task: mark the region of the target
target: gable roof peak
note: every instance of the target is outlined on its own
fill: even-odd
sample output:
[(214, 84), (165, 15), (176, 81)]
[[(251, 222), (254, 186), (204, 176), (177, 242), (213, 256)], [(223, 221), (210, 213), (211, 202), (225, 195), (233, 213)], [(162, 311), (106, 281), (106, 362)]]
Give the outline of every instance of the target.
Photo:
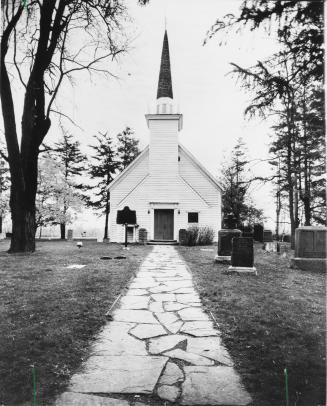
[(162, 51), (160, 68), (158, 85), (157, 94), (157, 99), (164, 97), (168, 97), (173, 99), (172, 81), (171, 76), (170, 58), (169, 51), (169, 47), (167, 30), (165, 28)]

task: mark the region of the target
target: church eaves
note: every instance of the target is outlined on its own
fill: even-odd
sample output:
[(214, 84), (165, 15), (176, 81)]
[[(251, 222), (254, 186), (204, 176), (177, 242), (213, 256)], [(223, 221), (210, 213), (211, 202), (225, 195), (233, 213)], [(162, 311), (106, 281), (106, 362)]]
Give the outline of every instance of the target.
[(160, 69), (158, 86), (157, 95), (157, 99), (164, 97), (168, 97), (173, 99), (173, 95), (170, 63), (169, 48), (167, 32), (165, 29), (162, 52)]

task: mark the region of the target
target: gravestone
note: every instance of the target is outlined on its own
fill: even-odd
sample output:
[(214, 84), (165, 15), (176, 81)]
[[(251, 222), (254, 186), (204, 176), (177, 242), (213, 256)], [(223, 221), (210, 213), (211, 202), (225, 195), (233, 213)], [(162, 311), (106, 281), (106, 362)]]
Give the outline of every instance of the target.
[(68, 240), (72, 240), (73, 238), (73, 230), (72, 229), (68, 229), (67, 232), (67, 238)]
[(264, 227), (260, 224), (255, 224), (254, 227), (254, 234), (253, 236), (254, 240), (259, 242), (263, 243), (264, 239)]
[(295, 230), (295, 252), (294, 257), (291, 262), (292, 266), (305, 270), (314, 271), (327, 271), (327, 261), (326, 242), (327, 228), (323, 227), (303, 226)]
[(234, 237), (240, 237), (242, 233), (241, 230), (236, 229), (236, 220), (232, 214), (229, 214), (224, 220), (224, 224), (226, 228), (218, 231), (218, 251), (215, 257), (215, 262), (230, 263), (232, 250), (232, 241)]
[(179, 232), (179, 243), (182, 245), (187, 245), (188, 239), (188, 233), (186, 229), (180, 229)]
[(250, 237), (237, 237), (232, 239), (232, 246), (231, 265), (228, 269), (228, 273), (232, 272), (257, 274), (256, 269), (253, 265), (254, 265), (254, 260), (253, 239)]
[(282, 257), (286, 257), (288, 252), (289, 252), (289, 244), (281, 242), (278, 242), (277, 245), (277, 249), (278, 255), (279, 253)]
[(267, 252), (278, 252), (278, 246), (277, 242), (273, 241), (271, 242), (265, 242), (263, 246), (263, 249)]
[(273, 242), (273, 235), (271, 230), (264, 230), (263, 233), (263, 242)]
[(254, 238), (254, 233), (252, 227), (248, 226), (245, 226), (242, 231), (242, 237)]
[(289, 234), (285, 234), (282, 239), (283, 242), (287, 242), (290, 243), (291, 241), (291, 235)]
[(147, 230), (144, 228), (140, 228), (139, 231), (139, 243), (144, 244), (146, 244), (147, 240)]

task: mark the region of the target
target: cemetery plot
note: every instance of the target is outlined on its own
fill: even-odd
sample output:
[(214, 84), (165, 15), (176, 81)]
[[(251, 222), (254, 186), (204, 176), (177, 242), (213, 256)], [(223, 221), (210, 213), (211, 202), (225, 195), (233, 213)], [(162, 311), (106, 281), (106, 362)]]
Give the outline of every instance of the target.
[(283, 370), (286, 364), (292, 376), (289, 380), (290, 405), (297, 404), (303, 406), (325, 404), (326, 373), (325, 368), (325, 274), (313, 273), (290, 268), (290, 251), (285, 257), (275, 252), (268, 254), (262, 250), (262, 244), (256, 243), (254, 247), (254, 263), (258, 271), (258, 278), (232, 277), (223, 273), (228, 265), (214, 263), (212, 253), (197, 248), (179, 247), (179, 251), (187, 262), (191, 270), (199, 292), (207, 308), (211, 310), (218, 323), (221, 333), (220, 337), (235, 361), (240, 362), (239, 368), (246, 387), (251, 393), (255, 393), (255, 404), (262, 406), (279, 406), (285, 402)]

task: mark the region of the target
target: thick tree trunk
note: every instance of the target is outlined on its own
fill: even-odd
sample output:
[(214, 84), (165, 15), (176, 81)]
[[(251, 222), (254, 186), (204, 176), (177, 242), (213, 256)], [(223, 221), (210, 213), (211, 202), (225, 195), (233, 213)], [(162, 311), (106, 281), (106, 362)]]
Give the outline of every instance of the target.
[(61, 239), (64, 240), (66, 239), (66, 223), (60, 223), (60, 229)]
[(0, 235), (2, 232), (2, 228), (3, 220), (2, 216), (0, 216)]

